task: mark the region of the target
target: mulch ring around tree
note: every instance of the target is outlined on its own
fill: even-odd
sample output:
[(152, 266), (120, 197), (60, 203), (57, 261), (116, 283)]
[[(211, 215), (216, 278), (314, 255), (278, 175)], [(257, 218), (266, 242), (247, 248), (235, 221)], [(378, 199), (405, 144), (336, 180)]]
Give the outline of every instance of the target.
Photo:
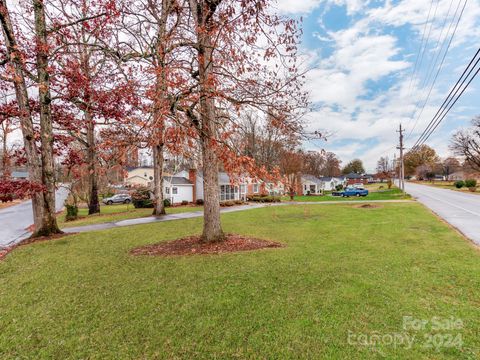
[(129, 251), (133, 255), (167, 256), (186, 255), (193, 255), (198, 254), (202, 255), (211, 254), (220, 254), (233, 252), (248, 251), (270, 248), (278, 248), (286, 246), (277, 242), (248, 237), (247, 236), (232, 234), (226, 234), (226, 240), (222, 242), (210, 243), (205, 243), (201, 242), (200, 236), (192, 236), (171, 241), (148, 245), (136, 248)]

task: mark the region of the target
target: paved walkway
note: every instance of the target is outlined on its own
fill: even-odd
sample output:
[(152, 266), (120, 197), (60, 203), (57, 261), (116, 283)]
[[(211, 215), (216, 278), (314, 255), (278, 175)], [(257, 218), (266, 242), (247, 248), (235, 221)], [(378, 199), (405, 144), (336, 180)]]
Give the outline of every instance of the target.
[(414, 197), (421, 203), (430, 209), (465, 235), (478, 245), (480, 245), (480, 195), (446, 189), (438, 188), (432, 186), (415, 184), (416, 183), (405, 182), (405, 190)]
[[(189, 212), (165, 215), (160, 217), (156, 217), (152, 216), (119, 221), (115, 222), (109, 222), (105, 223), (66, 228), (61, 230), (67, 233), (86, 232), (90, 231), (101, 230), (134, 225), (144, 224), (177, 220), (195, 218), (203, 216), (203, 211), (197, 211), (193, 212)], [(220, 213), (226, 213), (242, 211), (273, 206), (300, 205), (314, 205), (345, 204), (368, 203), (399, 203), (412, 202), (408, 200), (349, 200), (344, 201), (330, 201), (308, 202), (294, 202), (268, 203), (242, 205), (229, 208), (222, 208)]]

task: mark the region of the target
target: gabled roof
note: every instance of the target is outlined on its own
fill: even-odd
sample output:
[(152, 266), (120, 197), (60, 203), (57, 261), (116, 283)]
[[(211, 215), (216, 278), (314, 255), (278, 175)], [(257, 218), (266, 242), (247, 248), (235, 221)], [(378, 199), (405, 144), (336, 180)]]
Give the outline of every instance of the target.
[(191, 183), (187, 178), (184, 177), (175, 176), (171, 177), (166, 177), (165, 180), (169, 182), (173, 185), (192, 185), (192, 181)]
[(304, 174), (303, 176), (302, 174), (302, 180), (307, 181), (309, 181), (318, 184), (322, 183), (322, 180), (312, 175), (308, 174)]
[(353, 173), (353, 172), (348, 174), (345, 176), (349, 179), (358, 179), (362, 178), (362, 175), (361, 174)]
[(324, 182), (330, 182), (335, 179), (338, 180), (342, 180), (345, 178), (339, 177), (320, 177), (319, 179)]

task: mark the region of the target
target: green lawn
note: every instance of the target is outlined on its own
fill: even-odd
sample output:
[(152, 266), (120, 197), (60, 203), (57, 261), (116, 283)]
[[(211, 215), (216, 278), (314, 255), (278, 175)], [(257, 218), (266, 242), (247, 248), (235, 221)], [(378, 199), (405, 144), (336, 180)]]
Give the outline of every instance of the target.
[[(133, 247), (200, 233), (201, 218), (78, 234), (57, 240), (16, 248), (0, 265), (0, 358), (70, 359), (156, 359), (213, 359), (253, 358), (258, 359), (316, 358), (341, 359), (475, 359), (480, 356), (480, 251), (417, 203), (385, 204), (375, 209), (362, 209), (355, 205), (289, 206), (264, 208), (222, 215), (225, 231), (280, 241), (288, 246), (282, 248), (222, 255), (175, 257), (134, 257), (128, 254)], [(463, 321), (462, 329), (433, 331), (428, 323), (424, 330), (402, 329), (403, 315), (423, 320), (457, 318)], [(424, 346), (429, 334), (461, 336), (463, 344), (460, 349), (441, 346), (436, 350)], [(387, 344), (389, 335), (405, 333), (416, 338), (411, 349)], [(356, 338), (348, 342), (349, 331), (352, 336), (381, 334), (386, 342), (376, 346), (361, 345)]]
[[(149, 208), (143, 209), (135, 209), (132, 204), (120, 204), (116, 205), (101, 205), (101, 214), (88, 215), (88, 208), (79, 208), (79, 219), (74, 221), (66, 222), (65, 220), (66, 210), (57, 216), (58, 223), (61, 228), (87, 225), (124, 220), (149, 216), (151, 216), (153, 209)], [(196, 211), (204, 209), (200, 206), (179, 206), (177, 207), (172, 207), (166, 208), (167, 214)]]
[[(327, 194), (323, 196), (312, 195), (310, 196), (295, 196), (294, 201), (306, 202), (311, 201), (334, 201), (363, 200), (396, 200), (409, 199), (411, 198), (408, 194), (404, 196), (400, 189), (396, 187), (392, 187), (391, 189), (388, 189), (386, 184), (375, 184), (371, 185), (367, 185), (365, 188), (369, 190), (369, 194), (365, 197), (351, 197), (345, 198), (338, 196), (331, 196), (331, 194)], [(289, 201), (290, 199), (287, 195), (282, 198), (283, 201)], [(384, 186), (384, 188), (379, 188), (380, 186)]]

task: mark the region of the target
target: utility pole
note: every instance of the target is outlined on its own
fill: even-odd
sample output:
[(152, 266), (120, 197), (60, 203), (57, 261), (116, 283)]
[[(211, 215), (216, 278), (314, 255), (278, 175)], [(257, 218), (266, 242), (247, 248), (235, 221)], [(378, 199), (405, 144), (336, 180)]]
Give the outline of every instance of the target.
[(402, 129), (402, 125), (400, 123), (399, 130), (396, 131), (399, 132), (399, 146), (396, 148), (400, 150), (400, 174), (399, 183), (400, 187), (404, 194), (405, 194), (404, 178), (404, 164), (403, 149), (404, 151), (403, 142), (403, 133), (404, 129)]

